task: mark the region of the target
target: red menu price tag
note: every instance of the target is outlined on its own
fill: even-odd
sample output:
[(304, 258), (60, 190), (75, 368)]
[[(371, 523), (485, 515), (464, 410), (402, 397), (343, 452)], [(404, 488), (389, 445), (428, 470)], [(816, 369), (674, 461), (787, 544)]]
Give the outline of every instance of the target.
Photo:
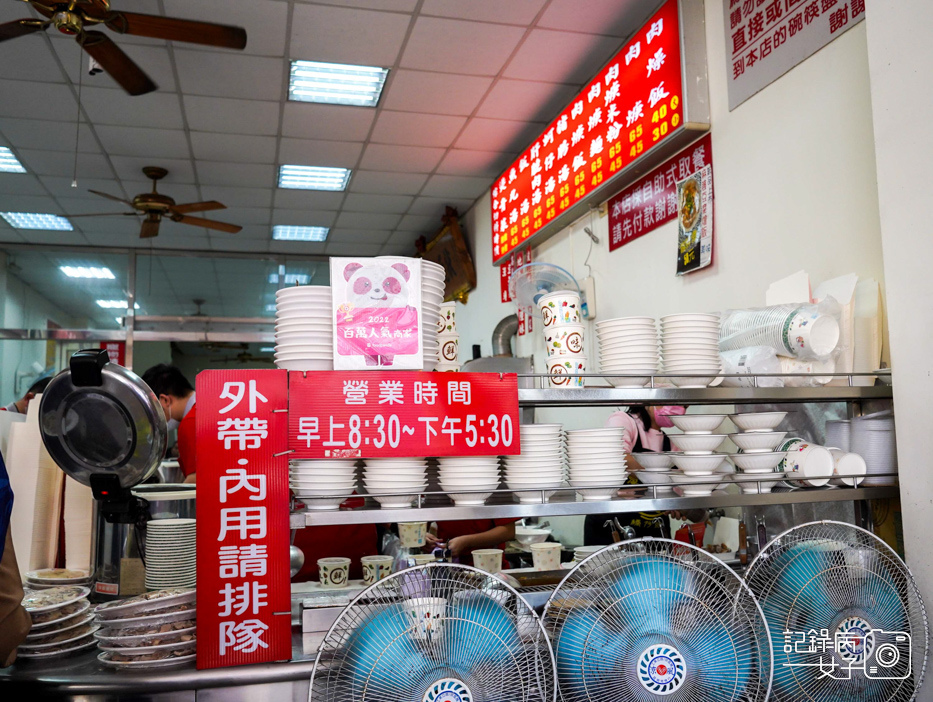
[(197, 474), (198, 496), (197, 535), (198, 574), (197, 595), (197, 668), (204, 669), (291, 659), (291, 650), (287, 420), (288, 375), (286, 370), (205, 370), (197, 376)]
[(394, 456), (513, 455), (520, 454), (517, 376), (513, 374), (481, 373), (439, 373), (384, 371), (338, 372), (290, 373), (288, 446), (294, 459), (389, 457)]

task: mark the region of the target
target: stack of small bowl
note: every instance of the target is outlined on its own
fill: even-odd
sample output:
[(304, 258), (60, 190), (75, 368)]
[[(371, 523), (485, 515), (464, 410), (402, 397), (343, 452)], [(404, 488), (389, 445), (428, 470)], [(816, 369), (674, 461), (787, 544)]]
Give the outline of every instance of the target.
[(625, 453), (623, 441), (625, 430), (621, 427), (606, 427), (608, 428), (581, 430), (567, 432), (567, 441), (569, 464), (569, 481), (585, 501), (609, 500), (616, 496), (618, 488), (624, 484), (626, 479), (626, 468)]
[(39, 591), (27, 591), (22, 603), (32, 619), (32, 627), (26, 639), (18, 649), (18, 657), (24, 660), (46, 660), (59, 658), (93, 648), (96, 644), (92, 635), (97, 628), (94, 614), (89, 612), (90, 604), (87, 599), (90, 589), (79, 585), (63, 585)]
[[(786, 432), (777, 432), (773, 431), (786, 416), (787, 412), (763, 412), (759, 413), (742, 413), (729, 416), (741, 433), (728, 435), (741, 452), (729, 455), (736, 468), (737, 474), (735, 481), (745, 494), (769, 493), (783, 475), (780, 465), (787, 454), (784, 450), (774, 450), (784, 439)], [(762, 476), (774, 474), (774, 480), (762, 481)], [(741, 479), (742, 474), (756, 477), (756, 479)]]
[(595, 326), (599, 344), (600, 372), (607, 376), (608, 383), (616, 387), (643, 387), (653, 375), (657, 373), (659, 360), (657, 331), (654, 318), (650, 317), (627, 317), (597, 322)]
[(670, 453), (662, 452), (644, 452), (632, 455), (631, 459), (641, 466), (641, 470), (634, 472), (640, 483), (647, 485), (656, 486), (654, 491), (647, 494), (667, 495), (673, 492), (671, 485), (673, 480), (672, 476), (676, 471), (672, 470), (673, 462)]
[(719, 314), (671, 314), (661, 318), (661, 350), (664, 370), (673, 384), (682, 387), (706, 387), (721, 374), (721, 362), (719, 352)]
[(276, 291), (275, 360), (277, 367), (297, 371), (333, 370), (333, 312), (330, 286), (294, 286)]
[(472, 506), (484, 504), (486, 499), (499, 487), (499, 467), (498, 456), (476, 456), (474, 457), (443, 457), (438, 459), (439, 470), (438, 475), (441, 489), (446, 492), (455, 504), (461, 506)]
[(521, 454), (516, 456), (504, 456), (502, 460), (506, 485), (512, 490), (517, 490), (515, 496), (521, 504), (541, 504), (542, 500), (547, 501), (556, 489), (560, 488), (566, 477), (565, 466), (565, 440), (562, 424), (533, 424), (520, 426)]
[(550, 388), (565, 388), (584, 387), (585, 379), (581, 377), (569, 377), (586, 373), (587, 359), (584, 341), (584, 328), (580, 294), (576, 291), (563, 290), (542, 295), (536, 302), (542, 315)]
[(196, 551), (196, 520), (191, 518), (170, 518), (168, 519), (154, 519), (146, 523), (145, 564), (145, 584), (147, 589), (157, 590), (165, 588), (184, 587), (193, 587), (196, 582), (197, 556)]
[(684, 496), (707, 496), (725, 479), (726, 473), (721, 470), (725, 455), (714, 452), (726, 440), (726, 435), (713, 433), (723, 422), (725, 415), (711, 414), (698, 414), (668, 417), (674, 425), (684, 433), (669, 435), (671, 442), (680, 450), (670, 454), (672, 460), (679, 470), (671, 475), (672, 481), (680, 486), (680, 490)]
[(441, 306), (445, 297), (446, 277), (443, 266), (427, 260), (422, 259), (422, 333), (424, 370), (433, 371), (437, 367), (440, 350), (438, 339), (438, 335), (441, 316)]
[(379, 459), (367, 459), (363, 479), (366, 490), (383, 508), (398, 509), (411, 508), (413, 501), (428, 487), (426, 458), (381, 458)]
[(317, 459), (315, 460), (293, 460), (289, 462), (289, 484), (292, 491), (305, 505), (308, 510), (336, 510), (356, 488), (356, 461), (352, 459)]

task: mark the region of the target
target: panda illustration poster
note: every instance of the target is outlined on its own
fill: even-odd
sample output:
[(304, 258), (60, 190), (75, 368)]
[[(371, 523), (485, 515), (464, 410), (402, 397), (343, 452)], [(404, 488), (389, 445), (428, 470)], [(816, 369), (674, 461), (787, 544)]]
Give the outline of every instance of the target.
[(387, 257), (383, 258), (331, 258), (331, 283), (335, 318), (334, 337), (334, 370), (398, 369), (403, 370), (419, 370), (423, 369), (421, 321), (421, 259)]

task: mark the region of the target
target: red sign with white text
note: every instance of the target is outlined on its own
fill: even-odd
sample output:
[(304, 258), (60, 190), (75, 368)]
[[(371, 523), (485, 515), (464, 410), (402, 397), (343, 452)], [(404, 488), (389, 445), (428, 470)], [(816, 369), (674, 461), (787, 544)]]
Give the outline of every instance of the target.
[(196, 418), (198, 507), (197, 526), (198, 581), (197, 586), (197, 668), (204, 669), (291, 659), (291, 624), (289, 546), (289, 501), (287, 439), (288, 372), (284, 370), (207, 370), (196, 376), (197, 410)]
[(668, 0), (523, 154), (504, 173), (492, 188), (492, 235), (493, 263), (498, 262), (561, 214), (675, 133), (682, 126), (683, 108), (680, 32), (677, 0)]
[(388, 371), (320, 372), (290, 373), (288, 446), (293, 459), (488, 455), (515, 455), (520, 453), (517, 376), (513, 374), (483, 373), (439, 373)]
[(646, 234), (659, 226), (675, 219), (678, 212), (677, 184), (707, 166), (712, 166), (711, 136), (707, 134), (703, 137), (609, 200), (609, 250), (612, 251)]
[(109, 361), (118, 365), (125, 366), (125, 342), (121, 341), (112, 341), (108, 342), (100, 342), (100, 348), (108, 352)]

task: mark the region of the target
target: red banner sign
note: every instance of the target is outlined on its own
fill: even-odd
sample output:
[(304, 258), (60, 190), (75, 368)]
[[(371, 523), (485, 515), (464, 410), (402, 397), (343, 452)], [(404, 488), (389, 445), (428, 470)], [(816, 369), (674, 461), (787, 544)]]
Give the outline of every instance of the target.
[(288, 446), (294, 459), (387, 457), (394, 456), (513, 455), (520, 453), (517, 376), (513, 374), (481, 373), (438, 373), (387, 371), (324, 372), (290, 373)]
[(711, 136), (707, 134), (689, 147), (677, 154), (653, 171), (622, 191), (609, 201), (609, 250), (612, 251), (675, 219), (679, 208), (677, 196), (677, 183), (696, 173), (706, 166), (712, 166)]
[(669, 0), (662, 7), (550, 125), (547, 129), (504, 173), (492, 188), (492, 213), (493, 261), (498, 262), (507, 254), (520, 246), (558, 216), (670, 137), (682, 126), (683, 114), (682, 75), (678, 0)]
[(124, 341), (112, 341), (108, 342), (100, 342), (100, 349), (108, 351), (109, 361), (112, 363), (125, 366), (125, 352), (126, 346)]
[(197, 668), (204, 669), (291, 659), (291, 645), (287, 423), (288, 372), (284, 370), (208, 370), (197, 376), (197, 474), (198, 496), (197, 539), (198, 569), (197, 598)]

